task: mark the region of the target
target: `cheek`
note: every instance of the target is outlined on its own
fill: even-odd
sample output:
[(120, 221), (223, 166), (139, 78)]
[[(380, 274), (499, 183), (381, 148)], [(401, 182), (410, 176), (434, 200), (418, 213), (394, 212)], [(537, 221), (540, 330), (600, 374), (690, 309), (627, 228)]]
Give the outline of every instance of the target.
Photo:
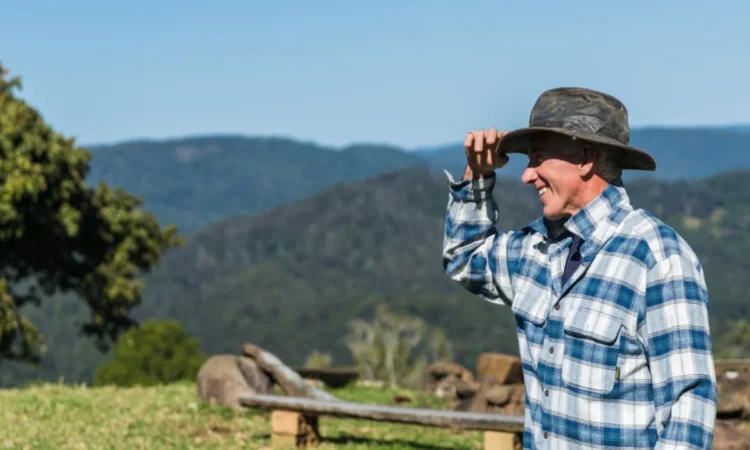
[(551, 161), (546, 161), (537, 169), (537, 173), (540, 178), (555, 191), (566, 184), (564, 168), (559, 166), (555, 160), (549, 160)]
[(548, 161), (549, 164), (544, 167), (540, 167), (539, 175), (550, 187), (555, 195), (560, 200), (566, 199), (575, 188), (578, 181), (575, 173), (570, 172), (570, 167), (560, 164), (554, 164), (553, 161)]

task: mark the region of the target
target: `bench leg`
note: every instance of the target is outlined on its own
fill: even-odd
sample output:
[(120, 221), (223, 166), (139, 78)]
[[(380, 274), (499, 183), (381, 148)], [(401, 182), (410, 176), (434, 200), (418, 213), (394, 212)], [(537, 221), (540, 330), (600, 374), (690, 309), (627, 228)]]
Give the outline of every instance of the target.
[(484, 450), (521, 450), (523, 446), (523, 436), (519, 433), (492, 431), (486, 431), (484, 434)]
[(272, 442), (272, 447), (277, 448), (305, 448), (314, 447), (318, 444), (320, 439), (319, 435), (318, 418), (317, 416), (306, 415), (296, 412), (280, 410), (273, 410), (271, 416)]

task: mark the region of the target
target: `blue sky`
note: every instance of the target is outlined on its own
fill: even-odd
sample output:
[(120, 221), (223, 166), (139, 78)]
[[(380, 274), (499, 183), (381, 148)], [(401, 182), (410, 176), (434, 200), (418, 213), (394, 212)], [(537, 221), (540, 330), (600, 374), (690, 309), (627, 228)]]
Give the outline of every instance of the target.
[(409, 147), (459, 141), (467, 130), (487, 127), (512, 128), (525, 125), (535, 98), (546, 88), (569, 85), (584, 86), (606, 91), (626, 102), (633, 127), (649, 124), (685, 125), (750, 123), (750, 59), (748, 55), (750, 2), (648, 1), (609, 2), (579, 1), (494, 2), (386, 1), (244, 1), (156, 1), (152, 2), (32, 1), (5, 1), (0, 19), (0, 62), (24, 81), (23, 97), (39, 110), (56, 129), (84, 144), (214, 133), (287, 136), (337, 146), (358, 142), (384, 142)]

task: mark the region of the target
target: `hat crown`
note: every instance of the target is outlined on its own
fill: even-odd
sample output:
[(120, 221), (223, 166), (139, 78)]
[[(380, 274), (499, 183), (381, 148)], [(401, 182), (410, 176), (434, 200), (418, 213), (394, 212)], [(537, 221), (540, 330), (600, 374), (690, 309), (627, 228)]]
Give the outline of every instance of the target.
[(591, 89), (563, 87), (545, 91), (538, 98), (530, 114), (529, 127), (559, 128), (574, 131), (593, 133), (615, 140), (625, 145), (629, 145), (630, 135), (627, 110), (623, 103), (611, 95)]

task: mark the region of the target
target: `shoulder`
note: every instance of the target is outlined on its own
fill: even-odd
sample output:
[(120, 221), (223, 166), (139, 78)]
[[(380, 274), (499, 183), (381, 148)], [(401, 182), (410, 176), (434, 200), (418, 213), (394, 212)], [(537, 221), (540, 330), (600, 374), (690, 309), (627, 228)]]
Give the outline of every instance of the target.
[(508, 242), (508, 249), (509, 253), (515, 253), (517, 257), (523, 254), (533, 254), (538, 245), (544, 242), (543, 233), (532, 225), (527, 225), (519, 229), (507, 232)]
[(532, 261), (541, 266), (546, 266), (546, 253), (544, 250), (547, 245), (544, 237), (546, 233), (542, 219), (533, 222), (516, 230), (506, 232), (506, 242), (504, 250), (512, 269), (520, 269), (523, 265), (527, 265)]
[(688, 263), (698, 270), (701, 270), (701, 264), (697, 255), (689, 244), (674, 228), (645, 209), (633, 209), (623, 222), (622, 228), (642, 240), (648, 250), (649, 269), (659, 265), (669, 264), (671, 260), (683, 264)]

